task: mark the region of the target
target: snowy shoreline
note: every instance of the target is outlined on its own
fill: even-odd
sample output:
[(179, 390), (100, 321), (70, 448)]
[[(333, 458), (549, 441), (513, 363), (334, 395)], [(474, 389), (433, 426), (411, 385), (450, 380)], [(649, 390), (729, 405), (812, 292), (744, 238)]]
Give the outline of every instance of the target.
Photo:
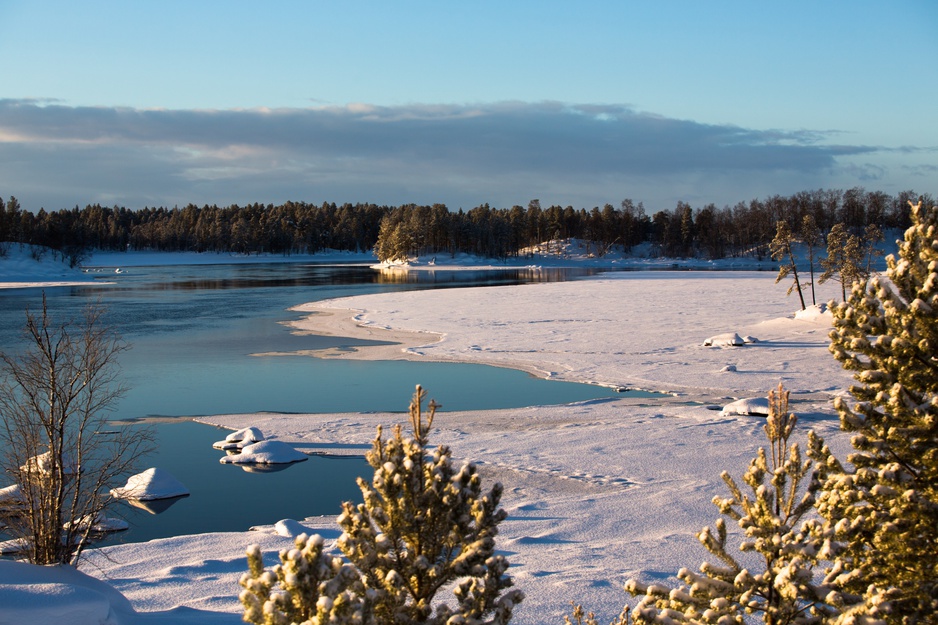
[[(809, 426), (825, 436), (836, 450), (848, 447), (828, 402), (850, 379), (826, 351), (828, 320), (823, 314), (796, 321), (783, 289), (765, 275), (747, 274), (610, 275), (580, 281), (504, 287), (408, 292), (346, 298), (302, 306), (312, 315), (295, 323), (298, 330), (402, 341), (399, 345), (367, 347), (319, 357), (437, 359), (525, 367), (553, 373), (554, 379), (640, 386), (679, 394), (661, 401), (626, 398), (507, 410), (452, 412), (441, 411), (431, 443), (449, 445), (457, 458), (477, 462), (486, 482), (500, 480), (506, 486), (502, 504), (510, 514), (500, 533), (500, 547), (508, 556), (515, 582), (528, 596), (512, 621), (523, 624), (558, 623), (573, 599), (611, 618), (628, 599), (620, 584), (632, 575), (650, 581), (671, 578), (681, 566), (696, 566), (706, 554), (693, 535), (718, 516), (709, 499), (724, 492), (720, 471), (740, 474), (763, 442), (762, 419), (710, 410), (713, 401), (763, 395), (781, 380), (793, 393), (793, 407), (805, 425), (795, 437), (803, 441)], [(260, 539), (268, 562), (275, 562), (276, 543), (290, 544), (269, 526), (261, 532), (206, 536), (203, 550), (191, 538), (167, 539), (151, 546), (179, 554), (174, 565), (152, 563), (147, 549), (132, 545), (106, 548), (111, 563), (93, 562), (139, 610), (164, 613), (179, 604), (202, 610), (240, 611), (233, 585), (244, 568), (243, 547)], [(297, 415), (218, 415), (197, 420), (232, 429), (255, 426), (285, 442), (302, 443), (305, 449), (361, 448), (372, 440), (379, 424), (386, 428), (403, 420), (400, 413)], [(743, 347), (702, 347), (707, 336), (729, 331), (757, 335), (761, 342)], [(186, 569), (186, 601), (160, 587), (169, 570)], [(337, 536), (334, 519), (320, 516), (303, 523), (332, 540)], [(655, 298), (663, 304), (631, 319), (635, 332), (623, 332), (618, 315), (638, 315), (635, 308)], [(648, 298), (628, 296), (638, 282)], [(738, 365), (735, 373), (721, 370), (729, 361)]]
[[(430, 442), (449, 445), (457, 459), (477, 462), (486, 484), (498, 479), (506, 486), (502, 504), (510, 516), (502, 525), (498, 545), (508, 558), (515, 584), (528, 595), (512, 622), (524, 625), (559, 623), (574, 600), (607, 619), (616, 615), (628, 598), (621, 585), (630, 576), (653, 582), (672, 579), (681, 566), (695, 567), (708, 555), (693, 535), (719, 516), (711, 497), (725, 494), (720, 471), (739, 476), (764, 440), (761, 418), (709, 409), (740, 397), (762, 397), (781, 380), (792, 393), (792, 408), (802, 420), (794, 439), (803, 443), (808, 427), (817, 430), (839, 454), (849, 446), (830, 406), (830, 397), (845, 390), (851, 379), (826, 351), (829, 318), (820, 314), (795, 317), (796, 302), (764, 272), (665, 273), (639, 272), (533, 285), (400, 292), (344, 298), (300, 306), (309, 316), (294, 323), (294, 330), (394, 341), (399, 344), (357, 348), (349, 352), (321, 353), (316, 357), (458, 361), (518, 368), (552, 379), (671, 392), (676, 396), (661, 400), (613, 399), (508, 410), (445, 412), (446, 397)], [(237, 533), (209, 533), (92, 550), (80, 569), (107, 582), (129, 600), (132, 612), (112, 602), (112, 623), (241, 623), (237, 580), (246, 569), (245, 547), (259, 542), (269, 566), (279, 550), (292, 544), (280, 525)], [(401, 413), (287, 415), (262, 414), (208, 416), (197, 420), (235, 430), (253, 425), (284, 442), (304, 443), (304, 449), (360, 449), (371, 441), (379, 424), (387, 427), (404, 420)], [(739, 347), (703, 347), (705, 338), (729, 332), (755, 336), (759, 342)], [(301, 522), (331, 542), (339, 536), (334, 517), (313, 517)]]

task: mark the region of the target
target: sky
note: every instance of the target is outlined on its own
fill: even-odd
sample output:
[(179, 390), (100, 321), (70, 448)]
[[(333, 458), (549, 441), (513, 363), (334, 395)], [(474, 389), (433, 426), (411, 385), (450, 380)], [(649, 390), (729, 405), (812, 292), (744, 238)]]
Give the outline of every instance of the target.
[(809, 189), (862, 187), (894, 194), (907, 190), (935, 195), (938, 190), (938, 4), (930, 0), (885, 2), (610, 2), (606, 1), (428, 2), (160, 2), (0, 0), (0, 197), (16, 196), (25, 210), (54, 210), (95, 203), (128, 207), (286, 202), (444, 203), (452, 209), (540, 202), (587, 209), (632, 198), (650, 212), (673, 209), (678, 201), (721, 206)]

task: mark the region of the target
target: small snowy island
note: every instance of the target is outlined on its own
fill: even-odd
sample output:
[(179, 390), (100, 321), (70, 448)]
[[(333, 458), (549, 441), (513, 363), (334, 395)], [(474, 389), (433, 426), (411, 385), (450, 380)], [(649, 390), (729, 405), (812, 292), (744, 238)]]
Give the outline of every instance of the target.
[(111, 489), (110, 494), (116, 498), (129, 500), (150, 501), (179, 497), (189, 495), (189, 491), (181, 482), (168, 472), (159, 468), (149, 468), (143, 472), (130, 477), (124, 487)]

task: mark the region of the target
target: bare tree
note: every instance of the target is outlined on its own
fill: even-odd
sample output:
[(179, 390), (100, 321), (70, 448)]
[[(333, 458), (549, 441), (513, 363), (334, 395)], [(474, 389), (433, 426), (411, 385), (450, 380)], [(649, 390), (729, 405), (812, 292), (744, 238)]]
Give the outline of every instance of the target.
[(125, 390), (118, 379), (117, 356), (128, 347), (102, 320), (102, 307), (88, 307), (81, 322), (70, 321), (57, 326), (49, 315), (44, 296), (41, 314), (35, 315), (27, 310), (24, 332), (27, 345), (18, 355), (0, 354), (0, 469), (20, 487), (15, 507), (4, 512), (5, 532), (20, 540), (30, 561), (39, 564), (76, 563), (94, 535), (96, 522), (115, 501), (108, 496), (108, 490), (129, 474), (137, 460), (151, 449), (152, 434), (148, 429), (106, 428), (107, 417)]

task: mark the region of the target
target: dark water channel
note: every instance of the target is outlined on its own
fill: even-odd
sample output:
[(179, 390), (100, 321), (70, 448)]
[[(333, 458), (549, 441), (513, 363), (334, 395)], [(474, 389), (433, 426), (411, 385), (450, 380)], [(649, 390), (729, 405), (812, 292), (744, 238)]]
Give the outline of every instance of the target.
[[(591, 273), (587, 270), (437, 271), (390, 278), (364, 265), (262, 264), (134, 267), (116, 273), (112, 267), (96, 274), (104, 284), (46, 289), (47, 307), (56, 320), (77, 317), (86, 305), (97, 302), (107, 308), (106, 318), (132, 347), (121, 358), (121, 376), (130, 389), (114, 413), (120, 420), (264, 411), (293, 413), (405, 411), (415, 384), (420, 383), (448, 410), (491, 409), (572, 402), (615, 395), (612, 390), (596, 386), (544, 381), (518, 371), (475, 365), (405, 362), (325, 360), (298, 356), (251, 356), (255, 353), (353, 347), (364, 343), (343, 337), (295, 336), (281, 323), (299, 317), (287, 309), (305, 302), (383, 291), (505, 285), (570, 279)], [(210, 443), (225, 437), (226, 431), (181, 419), (158, 425), (160, 450), (141, 467), (158, 466), (175, 474), (193, 493), (157, 515), (134, 509), (122, 510), (134, 528), (113, 540), (146, 540), (157, 537), (217, 530), (238, 530), (283, 519), (338, 513), (340, 501), (359, 497), (353, 478), (369, 471), (362, 457), (340, 459), (315, 457), (276, 473), (248, 473), (235, 466), (221, 465)], [(42, 296), (40, 289), (0, 290), (0, 351), (13, 352), (19, 344), (25, 309), (40, 311)]]

